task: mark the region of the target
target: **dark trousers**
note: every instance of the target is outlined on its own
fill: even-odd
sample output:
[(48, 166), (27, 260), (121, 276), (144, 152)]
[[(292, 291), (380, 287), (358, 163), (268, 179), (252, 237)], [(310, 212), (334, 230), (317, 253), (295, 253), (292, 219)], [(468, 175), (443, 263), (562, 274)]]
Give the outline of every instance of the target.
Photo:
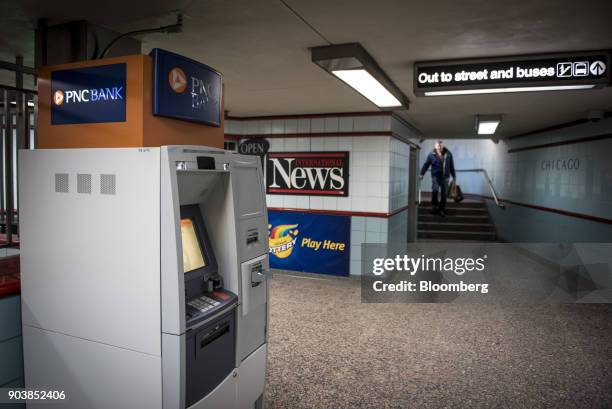
[[(432, 177), (432, 193), (431, 200), (433, 209), (436, 210), (444, 211), (445, 209), (448, 191), (449, 178), (439, 177)], [(438, 199), (438, 193), (440, 193), (440, 199)]]

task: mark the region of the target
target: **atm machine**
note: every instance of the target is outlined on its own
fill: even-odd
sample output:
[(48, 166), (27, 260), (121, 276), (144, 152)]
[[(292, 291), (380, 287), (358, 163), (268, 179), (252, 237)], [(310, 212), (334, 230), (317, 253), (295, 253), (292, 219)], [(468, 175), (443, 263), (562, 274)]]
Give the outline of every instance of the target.
[[(82, 408), (154, 408), (175, 409), (262, 408), (267, 356), (268, 257), (267, 220), (260, 159), (200, 146), (165, 146), (160, 148), (72, 149), (26, 150), (20, 151), (21, 273), (25, 378), (26, 388), (65, 391), (65, 400), (41, 402), (41, 407)], [(35, 401), (27, 407), (39, 407)]]

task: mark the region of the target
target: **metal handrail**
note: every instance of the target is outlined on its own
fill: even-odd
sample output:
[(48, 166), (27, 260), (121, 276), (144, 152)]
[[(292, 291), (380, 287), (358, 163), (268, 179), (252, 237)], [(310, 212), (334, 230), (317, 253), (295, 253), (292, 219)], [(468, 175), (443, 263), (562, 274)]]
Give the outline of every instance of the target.
[(500, 202), (497, 193), (489, 176), (486, 170), (486, 169), (481, 168), (478, 168), (474, 169), (458, 169), (454, 171), (457, 172), (482, 172), (488, 184), (493, 198), (497, 206), (501, 208), (501, 209), (505, 209), (505, 204)]

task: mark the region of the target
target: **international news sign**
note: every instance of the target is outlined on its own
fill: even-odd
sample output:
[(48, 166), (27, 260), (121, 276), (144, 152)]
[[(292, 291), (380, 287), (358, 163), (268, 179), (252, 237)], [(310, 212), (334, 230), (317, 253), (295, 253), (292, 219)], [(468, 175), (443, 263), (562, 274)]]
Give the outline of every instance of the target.
[(126, 118), (126, 63), (115, 64), (73, 69), (59, 70), (51, 72), (51, 125), (58, 125), (116, 122), (124, 122)]
[(347, 197), (349, 193), (349, 152), (271, 152), (267, 154), (266, 169), (266, 193), (271, 194), (300, 195)]
[(586, 86), (601, 87), (610, 85), (610, 69), (611, 57), (609, 52), (605, 51), (585, 52), (506, 57), (440, 61), (434, 62), (417, 62), (414, 66), (414, 91), (417, 96), (440, 95), (441, 91), (477, 90), (515, 88), (547, 87), (556, 86)]
[(219, 127), (221, 123), (222, 113), (222, 75), (211, 67), (180, 55), (157, 48), (151, 51), (154, 65), (153, 82), (153, 115), (167, 117), (182, 120), (196, 122)]
[(350, 275), (350, 216), (342, 216), (306, 213), (294, 212), (268, 211), (269, 226), (268, 224), (270, 263), (271, 268), (333, 275), (346, 276)]

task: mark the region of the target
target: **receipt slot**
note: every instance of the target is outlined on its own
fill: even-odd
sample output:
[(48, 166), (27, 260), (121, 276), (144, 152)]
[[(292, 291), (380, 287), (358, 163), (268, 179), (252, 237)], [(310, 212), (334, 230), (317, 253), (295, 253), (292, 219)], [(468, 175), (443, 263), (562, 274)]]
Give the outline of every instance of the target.
[(267, 355), (268, 275), (267, 217), (260, 160), (202, 146), (169, 146), (158, 148), (21, 150), (20, 167), (22, 298), (25, 381), (28, 388), (61, 390), (66, 392), (66, 401), (44, 403), (44, 407), (79, 408), (262, 408)]

